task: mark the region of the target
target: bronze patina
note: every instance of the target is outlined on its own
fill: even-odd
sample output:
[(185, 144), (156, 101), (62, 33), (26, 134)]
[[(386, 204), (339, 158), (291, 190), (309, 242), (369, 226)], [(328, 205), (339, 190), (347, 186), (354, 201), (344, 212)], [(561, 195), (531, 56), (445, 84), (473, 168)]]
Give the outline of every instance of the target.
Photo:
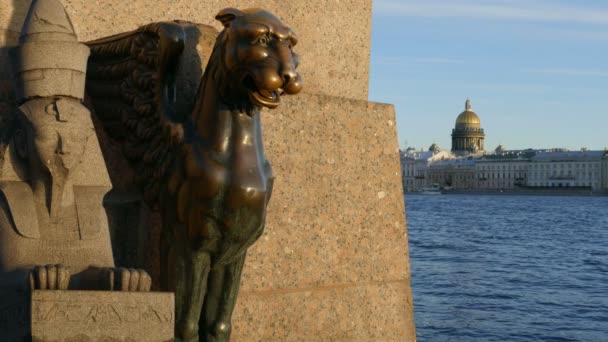
[(181, 95), (175, 85), (186, 40), (185, 27), (192, 24), (181, 22), (154, 23), (134, 31), (87, 43), (92, 50), (87, 73), (87, 90), (98, 118), (103, 124), (108, 135), (122, 145), (124, 154), (135, 170), (135, 182), (141, 190), (148, 205), (161, 213), (162, 221), (161, 252), (161, 289), (176, 292), (176, 340), (184, 341), (228, 341), (230, 337), (231, 317), (236, 300), (247, 249), (261, 236), (264, 228), (267, 205), (270, 199), (274, 177), (263, 148), (260, 114), (261, 108), (276, 108), (283, 94), (297, 94), (302, 88), (302, 78), (296, 71), (299, 61), (293, 49), (297, 42), (295, 34), (271, 13), (260, 9), (240, 10), (229, 8), (219, 12), (216, 17), (225, 27), (218, 37), (198, 90), (193, 108), (183, 112), (177, 104)]

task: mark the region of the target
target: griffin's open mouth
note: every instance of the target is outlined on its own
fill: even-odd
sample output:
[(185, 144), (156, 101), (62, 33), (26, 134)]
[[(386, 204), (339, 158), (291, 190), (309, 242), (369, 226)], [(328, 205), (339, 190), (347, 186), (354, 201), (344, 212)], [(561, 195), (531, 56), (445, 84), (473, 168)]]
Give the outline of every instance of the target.
[(247, 75), (243, 81), (243, 85), (248, 89), (250, 96), (251, 100), (256, 104), (262, 106), (270, 108), (276, 108), (280, 103), (280, 90), (268, 90), (260, 89), (257, 87), (253, 78), (251, 75)]

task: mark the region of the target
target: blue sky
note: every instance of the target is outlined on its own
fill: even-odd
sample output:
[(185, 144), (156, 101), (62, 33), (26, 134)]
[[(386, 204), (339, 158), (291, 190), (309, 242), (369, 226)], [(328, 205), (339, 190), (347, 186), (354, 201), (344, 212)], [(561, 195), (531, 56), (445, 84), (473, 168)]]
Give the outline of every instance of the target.
[(369, 100), (394, 104), (396, 108), (400, 146), (427, 147), (435, 142), (445, 149), (450, 149), (450, 136), (456, 116), (464, 109), (464, 101), (469, 97), (486, 133), (486, 149), (493, 149), (500, 143), (508, 149), (564, 147), (571, 149), (587, 148), (602, 149), (608, 146), (608, 0), (373, 0), (372, 44)]

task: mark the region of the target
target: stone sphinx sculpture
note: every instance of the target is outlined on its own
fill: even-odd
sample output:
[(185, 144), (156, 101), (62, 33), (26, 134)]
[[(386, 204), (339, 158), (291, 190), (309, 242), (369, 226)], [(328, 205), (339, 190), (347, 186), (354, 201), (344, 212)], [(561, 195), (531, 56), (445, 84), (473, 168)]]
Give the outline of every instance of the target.
[[(34, 288), (49, 289), (68, 289), (71, 276), (95, 265), (104, 270), (104, 278), (94, 279), (100, 289), (116, 287), (109, 280), (122, 271), (114, 270), (107, 220), (103, 205), (103, 197), (109, 189), (106, 170), (87, 168), (85, 164), (90, 161), (90, 154), (101, 156), (89, 110), (83, 105), (85, 73), (89, 49), (78, 42), (72, 25), (60, 2), (56, 0), (34, 0), (31, 6), (21, 34), (18, 55), (19, 109), (14, 117), (11, 143), (7, 154), (10, 158), (3, 169), (0, 186), (3, 196), (0, 236), (0, 267), (3, 272), (41, 263), (61, 265), (38, 267), (33, 273)], [(132, 290), (146, 290), (150, 282), (146, 273), (139, 270), (125, 270)], [(129, 286), (117, 283), (116, 289), (130, 290)], [(84, 178), (95, 179), (85, 184)], [(90, 186), (97, 181), (99, 186)]]
[(3, 311), (12, 305), (22, 317), (18, 325), (9, 327), (6, 335), (0, 328), (0, 340), (13, 340), (27, 333), (29, 319), (26, 307), (30, 289), (55, 290), (109, 290), (146, 291), (150, 290), (151, 278), (142, 270), (115, 269), (107, 220), (103, 202), (104, 195), (111, 189), (106, 169), (94, 167), (97, 162), (103, 163), (101, 156), (89, 110), (83, 105), (85, 73), (90, 48), (78, 42), (71, 23), (60, 2), (56, 0), (33, 0), (21, 34), (16, 68), (17, 74), (19, 108), (2, 132), (10, 132), (9, 144), (0, 170), (0, 302)]
[(264, 155), (260, 116), (261, 107), (276, 108), (283, 94), (297, 94), (302, 89), (302, 80), (296, 69), (299, 61), (292, 49), (297, 43), (296, 35), (273, 15), (260, 9), (238, 10), (229, 8), (221, 11), (216, 17), (224, 26), (216, 41), (212, 54), (199, 86), (194, 105), (186, 110), (176, 105), (181, 95), (175, 85), (186, 38), (185, 28), (193, 24), (182, 22), (153, 23), (134, 31), (86, 43), (92, 49), (87, 74), (87, 91), (97, 118), (103, 125), (108, 136), (120, 144), (134, 171), (136, 183), (150, 207), (160, 211), (162, 218), (161, 253), (161, 289), (174, 292), (176, 296), (176, 339), (182, 341), (228, 341), (230, 336), (230, 320), (238, 293), (241, 274), (247, 250), (263, 233), (267, 205), (271, 195), (273, 182), (272, 168)]

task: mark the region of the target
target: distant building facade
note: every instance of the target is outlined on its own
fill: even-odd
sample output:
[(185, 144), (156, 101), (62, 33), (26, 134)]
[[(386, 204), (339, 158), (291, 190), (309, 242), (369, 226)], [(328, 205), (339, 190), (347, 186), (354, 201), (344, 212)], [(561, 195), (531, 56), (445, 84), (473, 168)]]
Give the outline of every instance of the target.
[(428, 151), (417, 151), (411, 148), (401, 151), (400, 155), (402, 172), (403, 187), (405, 192), (410, 192), (419, 191), (423, 188), (431, 184), (428, 180), (428, 173), (429, 165), (441, 160), (455, 159), (454, 155), (446, 151), (442, 150), (435, 144), (433, 144)]
[(414, 184), (415, 180), (414, 176), (415, 172), (415, 159), (405, 154), (404, 151), (401, 151), (400, 156), (401, 168), (401, 172), (404, 192), (410, 192), (415, 191)]
[(602, 168), (602, 175), (601, 177), (602, 181), (602, 191), (607, 192), (608, 192), (608, 150), (604, 150), (604, 155), (602, 158), (602, 165), (601, 170)]
[(529, 159), (521, 158), (481, 158), (475, 162), (475, 166), (478, 183), (478, 188), (489, 189), (512, 189), (516, 187), (525, 186), (527, 183), (527, 178), (530, 161)]
[(539, 153), (532, 158), (529, 177), (528, 186), (532, 187), (567, 188), (589, 188), (594, 191), (600, 191), (603, 185), (602, 178), (602, 169), (605, 153), (604, 151), (571, 151), (549, 152)]
[(458, 114), (455, 127), (452, 132), (452, 145), (451, 152), (442, 150), (435, 142), (426, 151), (409, 148), (401, 152), (401, 162), (404, 192), (418, 192), (429, 186), (439, 186), (443, 188), (479, 190), (510, 190), (519, 188), (532, 189), (566, 188), (590, 190), (594, 192), (608, 192), (608, 149), (601, 151), (592, 151), (584, 149), (577, 151), (569, 151), (565, 149), (533, 150), (508, 150), (501, 144), (492, 152), (487, 154), (484, 150), (485, 134), (477, 114), (472, 111), (471, 102), (467, 99), (464, 112)]
[(585, 189), (597, 192), (608, 192), (608, 154), (603, 151), (526, 151), (524, 156), (509, 150), (504, 154), (490, 154), (479, 157), (456, 158), (444, 153), (430, 156), (425, 152), (420, 154), (418, 160), (414, 157), (407, 157), (401, 167), (408, 170), (404, 175), (404, 191), (409, 192), (414, 192), (431, 185), (438, 185), (443, 188), (481, 190), (508, 190), (520, 188), (537, 189), (558, 188)]
[(464, 189), (473, 189), (477, 188), (475, 169), (475, 161), (467, 159), (454, 159), (452, 160), (446, 160), (438, 161), (429, 165), (428, 172), (428, 179), (430, 184), (436, 184), (443, 188)]

